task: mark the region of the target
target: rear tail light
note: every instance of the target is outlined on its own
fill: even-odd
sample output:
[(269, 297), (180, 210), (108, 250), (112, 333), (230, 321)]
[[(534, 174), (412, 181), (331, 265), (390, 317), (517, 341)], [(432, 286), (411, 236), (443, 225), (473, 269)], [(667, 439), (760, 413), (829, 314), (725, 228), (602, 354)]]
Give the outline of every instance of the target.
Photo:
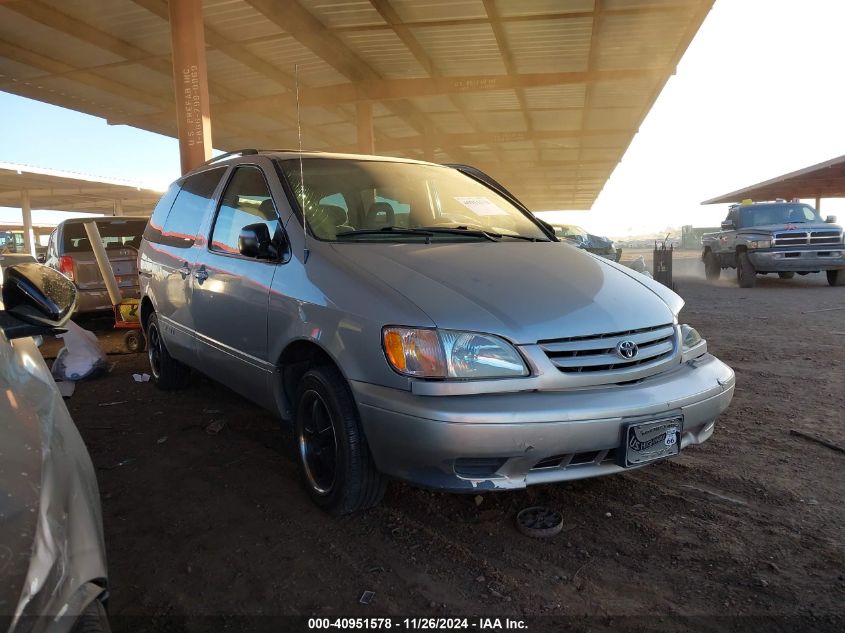
[(75, 278), (74, 273), (75, 267), (73, 258), (69, 256), (59, 256), (58, 267), (59, 271), (71, 280), (73, 281)]

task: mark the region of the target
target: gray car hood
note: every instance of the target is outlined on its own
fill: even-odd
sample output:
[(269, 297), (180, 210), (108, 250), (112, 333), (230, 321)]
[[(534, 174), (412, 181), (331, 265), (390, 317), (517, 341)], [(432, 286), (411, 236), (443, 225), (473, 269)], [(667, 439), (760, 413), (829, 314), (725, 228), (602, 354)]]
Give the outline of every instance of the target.
[(543, 340), (624, 331), (671, 323), (683, 304), (679, 297), (646, 277), (563, 243), (486, 242), (416, 244), (400, 243), (383, 244), (365, 243), (332, 244), (334, 250), (362, 269), (364, 273), (376, 276), (416, 304), (438, 327), (496, 333), (522, 345)]

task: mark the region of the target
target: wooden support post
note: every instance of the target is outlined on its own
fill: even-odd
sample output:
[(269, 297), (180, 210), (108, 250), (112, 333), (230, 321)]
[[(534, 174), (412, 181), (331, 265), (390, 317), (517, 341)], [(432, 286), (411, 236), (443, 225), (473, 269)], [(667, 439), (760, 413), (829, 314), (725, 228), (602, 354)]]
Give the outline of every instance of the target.
[(24, 249), (34, 257), (36, 256), (35, 241), (35, 237), (32, 223), (31, 206), (29, 191), (23, 190), (20, 192), (21, 202), (21, 208), (23, 231)]
[(372, 102), (359, 102), (356, 104), (357, 120), (357, 136), (359, 152), (363, 154), (375, 154), (374, 141), (374, 136), (372, 106)]
[(821, 208), (821, 197), (816, 197), (815, 202), (815, 206), (816, 210), (820, 212)]
[(174, 84), (181, 167), (183, 174), (212, 157), (211, 123), (202, 8), (202, 0), (169, 0), (169, 10), (172, 50)]
[(122, 203), (122, 200), (116, 198), (113, 203), (113, 216), (122, 216), (124, 215)]

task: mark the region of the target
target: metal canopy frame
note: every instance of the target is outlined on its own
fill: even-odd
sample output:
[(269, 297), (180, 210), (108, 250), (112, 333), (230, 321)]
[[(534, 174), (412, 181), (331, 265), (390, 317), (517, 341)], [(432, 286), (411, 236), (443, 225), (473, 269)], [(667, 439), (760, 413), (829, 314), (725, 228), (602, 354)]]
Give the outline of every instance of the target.
[[(180, 73), (186, 53), (207, 68), (207, 80), (190, 99), (199, 99), (196, 120), (211, 126), (196, 132), (217, 148), (297, 146), (294, 64), (299, 64), (301, 118), (304, 147), (312, 150), (374, 152), (442, 162), (458, 162), (482, 166), (534, 209), (585, 209), (591, 207), (715, 0), (465, 0), (453, 4), (425, 0), (211, 0), (43, 0), (0, 0), (0, 89), (106, 118), (110, 121), (177, 137), (177, 118), (183, 150), (188, 140)], [(202, 152), (187, 158), (183, 151), (183, 165), (201, 163)]]

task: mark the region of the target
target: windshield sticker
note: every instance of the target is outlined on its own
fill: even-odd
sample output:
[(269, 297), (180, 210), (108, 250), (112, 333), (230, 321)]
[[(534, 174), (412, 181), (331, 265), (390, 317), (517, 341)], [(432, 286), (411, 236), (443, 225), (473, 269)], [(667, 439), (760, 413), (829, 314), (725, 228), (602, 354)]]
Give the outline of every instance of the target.
[(472, 211), (477, 215), (482, 216), (506, 216), (510, 214), (485, 197), (455, 197), (454, 199), (464, 206)]

